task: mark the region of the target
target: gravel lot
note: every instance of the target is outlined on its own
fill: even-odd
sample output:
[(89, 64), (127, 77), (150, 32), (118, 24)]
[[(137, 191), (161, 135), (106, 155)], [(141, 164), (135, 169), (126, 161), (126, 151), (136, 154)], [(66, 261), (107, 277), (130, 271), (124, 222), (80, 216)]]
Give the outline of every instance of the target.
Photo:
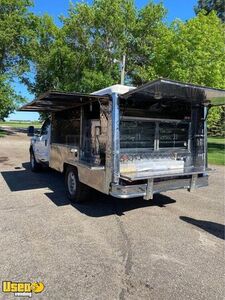
[[(23, 133), (10, 132), (7, 136), (0, 139), (0, 251), (1, 255), (0, 274), (1, 280), (16, 281), (44, 281), (45, 289), (41, 295), (34, 294), (32, 299), (85, 299), (120, 299), (164, 299), (224, 299), (224, 174), (225, 168), (217, 166), (217, 172), (210, 176), (210, 186), (190, 193), (184, 190), (168, 192), (160, 195), (156, 195), (153, 201), (146, 201), (139, 199), (119, 200), (96, 193), (94, 199), (86, 203), (72, 206), (65, 197), (63, 179), (62, 175), (52, 171), (35, 174), (29, 170), (28, 156), (29, 140)], [(16, 299), (13, 294), (4, 294), (0, 291), (0, 299)]]

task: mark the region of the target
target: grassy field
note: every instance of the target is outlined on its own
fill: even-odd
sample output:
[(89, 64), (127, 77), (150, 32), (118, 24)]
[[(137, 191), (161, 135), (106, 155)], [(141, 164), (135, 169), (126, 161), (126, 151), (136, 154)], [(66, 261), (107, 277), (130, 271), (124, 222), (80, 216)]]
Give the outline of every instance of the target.
[(41, 127), (41, 123), (37, 121), (31, 122), (16, 121), (12, 121), (8, 122), (6, 121), (4, 122), (0, 122), (0, 127), (2, 126), (6, 126), (14, 128), (27, 128), (27, 127), (32, 125), (33, 126), (36, 128), (40, 128)]
[(208, 161), (210, 164), (225, 165), (225, 139), (220, 137), (208, 137)]

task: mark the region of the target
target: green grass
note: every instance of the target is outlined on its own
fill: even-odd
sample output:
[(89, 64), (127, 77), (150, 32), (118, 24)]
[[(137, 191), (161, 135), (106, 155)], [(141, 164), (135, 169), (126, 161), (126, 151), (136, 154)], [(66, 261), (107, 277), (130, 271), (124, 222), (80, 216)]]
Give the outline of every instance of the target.
[(208, 160), (209, 164), (225, 165), (225, 139), (220, 137), (208, 137)]
[(33, 126), (36, 128), (40, 128), (41, 127), (41, 123), (37, 121), (30, 122), (16, 121), (6, 121), (4, 122), (0, 122), (0, 127), (2, 126), (6, 126), (14, 128), (27, 128), (27, 127), (32, 125)]

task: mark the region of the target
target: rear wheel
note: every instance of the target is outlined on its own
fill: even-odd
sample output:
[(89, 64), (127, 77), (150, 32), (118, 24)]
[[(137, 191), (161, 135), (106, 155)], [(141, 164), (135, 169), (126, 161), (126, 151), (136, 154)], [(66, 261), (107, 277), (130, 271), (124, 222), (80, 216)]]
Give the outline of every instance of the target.
[(79, 203), (89, 199), (89, 188), (80, 182), (79, 179), (76, 167), (68, 166), (66, 170), (65, 179), (66, 193), (69, 200), (74, 203)]
[(30, 151), (30, 162), (31, 170), (32, 172), (36, 172), (40, 171), (41, 167), (41, 164), (37, 163), (36, 158), (35, 160), (35, 156), (33, 152), (34, 151)]

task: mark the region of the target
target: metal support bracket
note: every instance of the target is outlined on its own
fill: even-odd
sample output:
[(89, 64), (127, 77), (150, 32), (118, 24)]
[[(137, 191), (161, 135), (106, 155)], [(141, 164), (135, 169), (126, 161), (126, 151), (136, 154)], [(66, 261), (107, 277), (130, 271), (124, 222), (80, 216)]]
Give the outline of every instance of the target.
[(119, 98), (117, 94), (113, 92), (112, 97), (112, 176), (114, 184), (119, 182), (120, 168), (120, 119), (119, 102)]
[(152, 179), (148, 179), (147, 183), (146, 194), (143, 198), (145, 199), (143, 200), (149, 200), (153, 199), (153, 186), (154, 180)]
[(189, 192), (192, 192), (196, 187), (197, 180), (198, 176), (197, 174), (193, 174), (190, 181), (190, 185)]

